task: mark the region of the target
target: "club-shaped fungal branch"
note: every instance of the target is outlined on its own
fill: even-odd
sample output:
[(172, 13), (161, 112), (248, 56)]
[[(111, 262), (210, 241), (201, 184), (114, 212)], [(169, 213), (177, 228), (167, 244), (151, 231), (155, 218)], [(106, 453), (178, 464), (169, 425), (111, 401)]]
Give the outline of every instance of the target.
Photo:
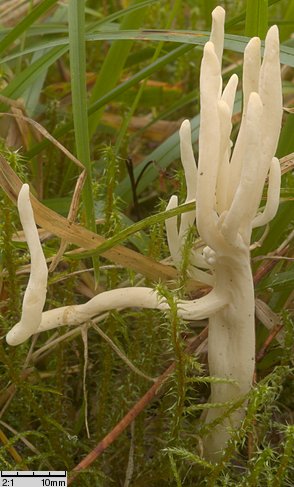
[[(180, 130), (180, 147), (187, 188), (186, 202), (196, 200), (196, 210), (182, 215), (178, 227), (178, 217), (173, 217), (166, 220), (167, 237), (171, 256), (175, 266), (181, 268), (181, 253), (189, 227), (196, 222), (198, 232), (205, 246), (201, 252), (196, 248), (190, 253), (190, 276), (213, 286), (211, 292), (201, 299), (178, 301), (178, 314), (185, 320), (209, 319), (208, 358), (210, 374), (230, 381), (211, 384), (211, 406), (204, 420), (208, 423), (220, 418), (219, 423), (204, 440), (204, 455), (211, 460), (218, 460), (231, 434), (231, 429), (239, 428), (245, 413), (246, 403), (226, 417), (226, 407), (213, 407), (214, 403), (234, 402), (246, 397), (252, 385), (255, 357), (254, 291), (250, 262), (250, 244), (252, 229), (267, 224), (275, 215), (278, 208), (281, 176), (279, 161), (274, 157), (281, 127), (282, 105), (278, 30), (276, 26), (270, 27), (266, 39), (262, 64), (259, 38), (252, 38), (244, 51), (243, 80), (243, 111), (239, 132), (233, 150), (231, 141), (232, 117), (238, 78), (234, 73), (223, 90), (221, 64), (224, 41), (224, 27), (225, 11), (219, 6), (212, 12), (212, 30), (210, 38), (204, 48), (200, 77), (200, 100), (201, 104), (200, 121), (198, 169), (195, 162), (191, 140), (191, 130), (189, 120), (184, 121)], [(29, 196), (28, 186), (24, 185), (19, 195), (18, 208), (31, 256), (31, 274), (24, 298), (21, 319), (7, 335), (7, 342), (11, 345), (18, 345), (34, 334), (65, 325), (78, 325), (109, 310), (129, 307), (150, 308), (167, 311), (168, 304), (157, 291), (146, 287), (131, 287), (112, 290), (99, 294), (84, 304), (62, 307), (43, 312), (46, 295), (47, 267), (39, 240)], [(267, 175), (268, 179), (267, 201), (263, 210), (258, 211)], [(177, 196), (172, 195), (167, 208), (175, 208), (178, 204)]]
[(21, 318), (19, 322), (9, 331), (6, 337), (7, 343), (11, 345), (17, 345), (21, 343), (31, 336), (38, 328), (41, 322), (42, 314), (46, 298), (48, 270), (36, 226), (34, 222), (34, 217), (29, 195), (29, 185), (24, 183), (18, 197), (18, 210), (27, 243), (28, 243), (31, 259), (31, 269), (29, 281), (24, 295)]

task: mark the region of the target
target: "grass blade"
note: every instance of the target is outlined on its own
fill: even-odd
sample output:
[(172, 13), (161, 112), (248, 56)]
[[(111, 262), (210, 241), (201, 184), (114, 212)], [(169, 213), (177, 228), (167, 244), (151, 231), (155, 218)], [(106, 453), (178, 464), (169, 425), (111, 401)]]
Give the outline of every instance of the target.
[[(69, 25), (69, 44), (72, 98), (73, 118), (75, 133), (75, 140), (77, 157), (85, 167), (87, 177), (82, 191), (82, 195), (85, 211), (85, 218), (87, 228), (95, 232), (96, 230), (94, 207), (94, 202), (92, 188), (92, 177), (90, 153), (88, 125), (87, 104), (86, 75), (85, 27), (85, 5), (83, 0), (71, 0), (68, 7)], [(97, 264), (93, 261), (96, 277), (98, 277), (98, 269)]]
[(205, 26), (208, 28), (210, 28), (211, 22), (211, 13), (216, 6), (217, 4), (216, 0), (202, 0), (201, 2), (202, 6), (201, 4), (202, 17), (204, 18), (205, 22)]
[[(205, 32), (176, 30), (171, 31), (143, 30), (126, 30), (124, 31), (105, 31), (92, 34), (88, 33), (85, 37), (87, 41), (114, 40), (139, 40), (150, 41), (171, 42), (185, 44), (193, 46), (203, 46), (209, 39), (209, 34)], [(51, 49), (58, 46), (66, 46), (66, 51), (68, 48), (68, 38), (61, 38), (44, 42), (37, 45), (15, 53), (0, 59), (0, 64), (10, 61), (26, 54), (33, 53), (40, 50), (49, 48)], [(249, 37), (226, 34), (224, 45), (225, 49), (240, 53), (244, 52), (246, 46), (249, 41)], [(280, 45), (280, 55), (281, 63), (294, 67), (294, 48), (290, 46)]]
[[(96, 82), (93, 88), (90, 103), (94, 103), (96, 101), (112, 89), (116, 84), (120, 77), (123, 68), (133, 43), (132, 39), (127, 42), (118, 40), (118, 41), (112, 44), (100, 71)], [(136, 28), (140, 26), (144, 18), (147, 6), (134, 12), (134, 11), (125, 16), (121, 24), (121, 30)], [(103, 110), (101, 109), (95, 112), (89, 119), (89, 127), (90, 135), (93, 134), (100, 120)], [(134, 4), (140, 4), (143, 0), (134, 0)]]
[(292, 32), (293, 34), (294, 26), (294, 2), (292, 1), (290, 2), (289, 2), (285, 13), (283, 17), (283, 20), (287, 22), (284, 26), (283, 24), (279, 26), (280, 36), (281, 43), (291, 37)]
[(268, 27), (268, 0), (247, 0), (246, 16), (245, 25), (245, 35), (249, 37), (257, 36), (264, 40)]
[(122, 230), (112, 237), (106, 240), (94, 250), (87, 251), (74, 254), (71, 254), (73, 259), (79, 259), (91, 256), (98, 256), (104, 253), (120, 244), (124, 242), (136, 233), (154, 225), (162, 222), (169, 218), (191, 211), (195, 210), (195, 202), (191, 202), (180, 205), (176, 208), (159, 212), (135, 223)]
[(24, 17), (24, 19), (11, 30), (9, 32), (0, 42), (0, 54), (17, 39), (21, 36), (21, 34), (27, 30), (37, 19), (50, 9), (53, 5), (57, 3), (58, 0), (45, 0), (34, 8), (32, 10), (29, 15)]

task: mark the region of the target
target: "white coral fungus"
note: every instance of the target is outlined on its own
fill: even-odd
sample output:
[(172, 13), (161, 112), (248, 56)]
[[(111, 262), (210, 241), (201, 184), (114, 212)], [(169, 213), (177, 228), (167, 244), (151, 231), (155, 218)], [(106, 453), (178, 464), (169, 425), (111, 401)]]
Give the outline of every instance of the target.
[[(251, 388), (255, 362), (254, 291), (250, 262), (250, 241), (253, 228), (266, 224), (275, 216), (279, 202), (280, 180), (281, 173), (278, 159), (274, 157), (280, 132), (282, 108), (278, 29), (275, 25), (269, 29), (265, 42), (264, 58), (261, 64), (260, 42), (258, 38), (251, 39), (244, 52), (243, 80), (243, 114), (238, 136), (233, 149), (230, 137), (232, 126), (232, 115), (238, 79), (234, 73), (223, 90), (221, 72), (221, 62), (223, 49), (225, 11), (219, 6), (212, 13), (212, 33), (205, 47), (201, 66), (200, 85), (201, 102), (198, 170), (195, 162), (192, 148), (190, 123), (185, 119), (180, 130), (181, 157), (186, 179), (187, 193), (186, 201), (196, 201), (196, 210), (182, 215), (178, 230), (177, 217), (167, 219), (166, 226), (169, 249), (175, 266), (180, 269), (182, 248), (189, 228), (196, 221), (198, 232), (205, 245), (203, 252), (195, 247), (191, 252), (189, 273), (191, 277), (213, 285), (213, 289), (207, 296), (194, 300), (183, 300), (178, 302), (178, 314), (185, 320), (209, 319), (208, 357), (210, 375), (231, 381), (211, 384), (211, 403), (225, 403), (242, 399)], [(33, 334), (65, 325), (78, 325), (108, 310), (125, 308), (132, 306), (168, 310), (168, 304), (155, 290), (145, 287), (132, 287), (107, 291), (96, 296), (85, 304), (63, 307), (43, 312), (46, 293), (47, 269), (38, 236), (29, 197), (28, 185), (24, 185), (19, 195), (18, 208), (31, 255), (31, 275), (24, 298), (21, 319), (7, 335), (7, 343), (17, 346)], [(243, 406), (221, 421), (204, 440), (204, 453), (207, 458), (217, 461), (230, 436), (230, 429), (238, 428), (245, 413), (245, 401)], [(210, 422), (220, 417), (227, 411), (225, 407), (209, 408), (205, 421)], [(265, 182), (267, 175), (269, 179), (266, 205), (262, 213), (258, 211)], [(177, 207), (178, 201), (174, 194), (167, 205), (168, 209)]]

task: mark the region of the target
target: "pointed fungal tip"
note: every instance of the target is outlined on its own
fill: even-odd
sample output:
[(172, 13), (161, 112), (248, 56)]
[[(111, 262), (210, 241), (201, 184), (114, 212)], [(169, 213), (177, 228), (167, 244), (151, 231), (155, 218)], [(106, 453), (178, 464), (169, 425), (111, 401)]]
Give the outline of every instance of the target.
[(178, 204), (178, 197), (176, 195), (172, 195), (170, 198), (168, 203), (166, 207), (166, 211), (172, 209), (177, 208)]
[(225, 11), (223, 7), (219, 6), (217, 6), (212, 12), (212, 18), (216, 18), (218, 17), (224, 19), (225, 17), (226, 12)]
[(246, 49), (255, 48), (255, 49), (260, 48), (261, 42), (260, 38), (256, 36), (250, 39), (245, 48), (246, 51)]
[(278, 25), (272, 25), (269, 29), (266, 36), (265, 41), (266, 44), (270, 42), (277, 43), (275, 44), (279, 45), (279, 30), (277, 26)]
[(204, 46), (204, 54), (214, 53), (215, 55), (215, 47), (212, 41), (208, 41)]
[(180, 134), (191, 130), (190, 120), (186, 119), (182, 122), (180, 129)]
[(29, 191), (30, 193), (29, 185), (26, 183), (24, 183), (21, 188), (18, 195), (18, 204), (21, 201), (25, 201), (28, 197), (29, 199)]

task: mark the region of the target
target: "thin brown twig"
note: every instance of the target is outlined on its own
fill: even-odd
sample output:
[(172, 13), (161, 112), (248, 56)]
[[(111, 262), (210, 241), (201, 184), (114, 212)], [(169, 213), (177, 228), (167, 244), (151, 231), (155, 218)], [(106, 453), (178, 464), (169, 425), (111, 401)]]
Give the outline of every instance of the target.
[(294, 261), (294, 257), (280, 256), (274, 255), (276, 256), (266, 255), (261, 255), (263, 256), (258, 256), (252, 259), (253, 261), (264, 260), (264, 259), (269, 260), (267, 259), (274, 260), (279, 260)]
[[(34, 127), (37, 132), (42, 134), (46, 138), (54, 145), (59, 148), (61, 152), (62, 152), (81, 169), (85, 169), (84, 168), (83, 164), (67, 149), (56, 139), (40, 124), (34, 120), (19, 113), (14, 113), (2, 112), (0, 115), (5, 116), (11, 117), (25, 121)], [(0, 102), (1, 100), (1, 94), (0, 96)], [(7, 100), (6, 96), (4, 100)]]
[[(278, 261), (279, 260), (273, 260), (271, 259), (266, 262), (258, 268), (253, 278), (254, 284), (258, 284), (261, 280), (266, 275), (277, 265)], [(287, 252), (288, 248), (286, 247), (273, 253), (272, 255), (279, 256), (283, 256)]]
[[(107, 447), (115, 441), (118, 437), (134, 420), (152, 400), (159, 392), (162, 386), (172, 374), (176, 367), (176, 361), (174, 361), (158, 378), (154, 384), (150, 388), (128, 412), (116, 425), (97, 445), (72, 471), (68, 483), (69, 486), (75, 479), (80, 471), (84, 470), (90, 466), (101, 454)], [(189, 343), (185, 350), (185, 353), (193, 353), (198, 347), (208, 336), (208, 327), (205, 327), (194, 340)]]
[[(247, 444), (247, 455), (249, 460), (251, 460), (254, 455), (254, 436), (252, 432), (250, 431), (248, 435)], [(253, 424), (255, 427), (256, 423), (256, 419), (253, 419)]]
[[(18, 453), (14, 447), (14, 446), (9, 443), (9, 440), (1, 428), (0, 430), (0, 440), (1, 442), (7, 450), (15, 462), (18, 463), (18, 464), (23, 462), (23, 460), (19, 453)], [(24, 471), (25, 470), (29, 470), (27, 466), (23, 466)]]
[(264, 357), (266, 353), (267, 350), (274, 339), (281, 330), (283, 328), (283, 324), (278, 323), (272, 328), (269, 334), (264, 343), (260, 349), (256, 356), (256, 363), (260, 362)]

